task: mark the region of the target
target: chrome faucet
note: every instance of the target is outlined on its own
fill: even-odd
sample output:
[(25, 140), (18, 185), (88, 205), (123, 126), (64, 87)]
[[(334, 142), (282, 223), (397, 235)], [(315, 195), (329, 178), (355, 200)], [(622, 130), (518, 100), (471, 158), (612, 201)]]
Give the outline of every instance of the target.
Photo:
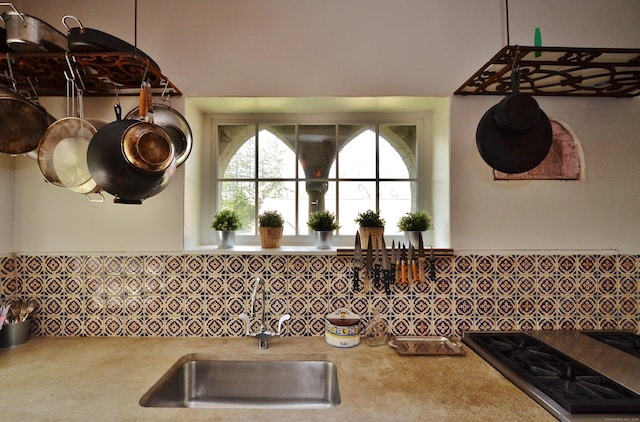
[[(266, 303), (265, 299), (266, 295), (266, 289), (264, 280), (260, 277), (257, 277), (254, 283), (251, 297), (250, 310), (249, 316), (245, 313), (240, 314), (239, 318), (245, 322), (247, 330), (245, 335), (253, 337), (259, 340), (259, 349), (268, 349), (268, 340), (281, 334), (281, 330), (284, 322), (291, 318), (289, 314), (284, 314), (279, 318), (277, 332), (269, 331), (266, 322)], [(255, 302), (259, 286), (262, 288), (262, 305), (259, 331), (255, 332), (251, 332), (251, 320), (255, 315)]]

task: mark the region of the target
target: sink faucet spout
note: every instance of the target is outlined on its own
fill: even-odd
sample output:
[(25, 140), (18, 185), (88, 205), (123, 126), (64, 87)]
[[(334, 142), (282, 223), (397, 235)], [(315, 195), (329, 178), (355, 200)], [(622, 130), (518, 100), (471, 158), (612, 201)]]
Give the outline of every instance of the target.
[[(268, 349), (268, 340), (281, 334), (281, 330), (284, 322), (290, 318), (290, 314), (285, 314), (279, 319), (277, 332), (269, 331), (266, 322), (266, 288), (264, 280), (262, 277), (257, 277), (253, 285), (251, 297), (249, 315), (243, 313), (238, 316), (245, 322), (247, 328), (246, 335), (253, 337), (259, 340), (259, 349)], [(258, 292), (258, 288), (261, 288), (261, 297), (262, 301), (261, 306), (260, 329), (256, 332), (251, 332), (251, 319), (256, 315), (255, 306), (256, 299)]]

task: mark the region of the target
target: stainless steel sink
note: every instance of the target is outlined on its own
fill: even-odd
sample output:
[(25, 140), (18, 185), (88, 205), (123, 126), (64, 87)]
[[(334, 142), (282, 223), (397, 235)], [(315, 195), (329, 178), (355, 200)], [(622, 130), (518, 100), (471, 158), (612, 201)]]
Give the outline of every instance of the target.
[(140, 405), (146, 407), (234, 408), (327, 408), (339, 405), (341, 401), (339, 389), (336, 364), (321, 360), (306, 360), (302, 361), (290, 360), (219, 360), (203, 359), (188, 355), (178, 361), (140, 400)]

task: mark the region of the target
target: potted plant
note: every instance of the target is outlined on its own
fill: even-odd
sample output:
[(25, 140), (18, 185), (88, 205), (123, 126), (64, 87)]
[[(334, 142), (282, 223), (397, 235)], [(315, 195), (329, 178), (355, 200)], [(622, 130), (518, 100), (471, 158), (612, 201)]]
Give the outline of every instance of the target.
[(272, 210), (267, 210), (258, 216), (259, 222), (259, 232), (262, 248), (276, 248), (280, 247), (280, 243), (282, 238), (284, 219), (278, 211)]
[(333, 213), (324, 210), (320, 211), (312, 212), (307, 223), (310, 228), (314, 230), (316, 246), (319, 249), (329, 249), (332, 245), (332, 239), (333, 231), (340, 227)]
[(235, 243), (235, 231), (241, 228), (242, 224), (239, 216), (236, 211), (228, 209), (224, 209), (215, 214), (211, 225), (216, 231), (216, 237), (219, 248), (232, 248)]
[(377, 248), (379, 243), (381, 245), (384, 232), (385, 220), (380, 217), (379, 211), (375, 211), (370, 209), (358, 214), (355, 222), (359, 224), (359, 230), (362, 244), (365, 248), (368, 246), (369, 238), (371, 238), (372, 247)]
[(398, 228), (405, 233), (405, 237), (409, 243), (415, 247), (418, 247), (419, 243), (419, 238), (424, 235), (422, 234), (433, 227), (431, 215), (424, 211), (416, 211), (407, 213), (401, 217), (397, 224)]

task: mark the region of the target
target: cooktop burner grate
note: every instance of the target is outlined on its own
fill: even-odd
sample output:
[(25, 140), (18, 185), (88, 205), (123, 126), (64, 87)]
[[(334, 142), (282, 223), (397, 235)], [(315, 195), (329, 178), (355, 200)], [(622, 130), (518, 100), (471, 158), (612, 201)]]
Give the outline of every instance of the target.
[(630, 354), (640, 359), (640, 336), (630, 332), (591, 331), (581, 331), (581, 333), (594, 339), (607, 344), (617, 349)]
[(640, 405), (640, 396), (634, 392), (567, 356), (539, 340), (524, 333), (469, 333), (469, 337), (480, 347), (540, 390), (570, 413), (636, 413)]

